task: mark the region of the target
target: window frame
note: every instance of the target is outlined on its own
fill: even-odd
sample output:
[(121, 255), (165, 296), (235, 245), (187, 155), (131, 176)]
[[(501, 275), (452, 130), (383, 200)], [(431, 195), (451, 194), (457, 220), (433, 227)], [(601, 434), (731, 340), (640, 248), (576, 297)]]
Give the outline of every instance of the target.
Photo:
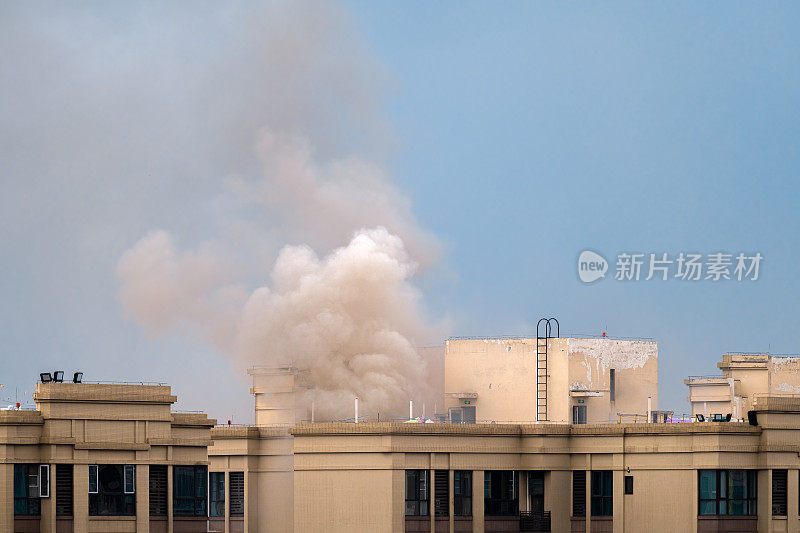
[(587, 424), (588, 420), (588, 406), (585, 404), (577, 404), (573, 405), (572, 414), (572, 421), (573, 425), (583, 425)]
[[(209, 513), (208, 506), (208, 465), (175, 465), (173, 468), (173, 516), (180, 517), (207, 517)], [(192, 490), (193, 496), (179, 496), (178, 491), (178, 476), (185, 471), (192, 471)], [(188, 502), (191, 501), (191, 509), (184, 509), (177, 505), (180, 502)], [(198, 484), (198, 480), (202, 481), (202, 494), (200, 494), (201, 488)]]
[[(136, 474), (135, 465), (123, 465), (123, 494), (136, 494)], [(130, 474), (130, 480), (128, 479)], [(128, 488), (130, 483), (130, 489)]]
[(225, 495), (226, 485), (225, 472), (208, 472), (209, 477), (208, 488), (209, 496), (208, 500), (209, 504), (209, 516), (214, 518), (225, 517)]
[(613, 471), (607, 470), (591, 470), (590, 494), (591, 516), (613, 516)]
[(518, 472), (513, 470), (490, 470), (484, 471), (484, 516), (517, 516), (519, 512), (518, 483), (517, 478)]
[[(135, 465), (113, 463), (88, 465), (89, 482), (87, 489), (89, 497), (88, 516), (136, 516), (135, 482), (134, 485), (134, 492), (126, 492), (126, 473), (132, 466), (135, 481)], [(120, 485), (119, 490), (112, 490), (108, 487), (104, 487), (104, 471), (112, 469), (118, 472)], [(109, 501), (115, 501), (114, 509), (110, 509)], [(92, 491), (92, 479), (93, 475), (95, 485)]]
[(473, 494), (473, 486), (472, 482), (473, 472), (469, 470), (454, 470), (454, 476), (453, 497), (454, 501), (453, 516), (472, 516)]
[[(758, 471), (751, 469), (699, 469), (698, 474), (698, 516), (747, 516), (754, 517), (758, 515), (757, 505), (758, 501), (757, 479)], [(744, 485), (747, 495), (743, 498), (734, 498), (729, 495), (733, 487), (731, 481), (733, 472), (744, 473)], [(704, 492), (710, 492), (703, 490), (703, 483), (704, 473), (713, 473), (714, 486), (713, 491), (714, 497), (703, 497)], [(738, 504), (746, 507), (746, 513), (732, 513), (733, 506)], [(706, 512), (708, 504), (713, 504), (714, 513)], [(725, 512), (720, 513), (723, 508)]]
[(50, 498), (50, 464), (40, 464), (38, 468), (38, 492), (39, 498)]
[[(39, 495), (39, 464), (15, 463), (13, 477), (13, 500), (14, 516), (41, 516), (41, 499)], [(24, 494), (19, 494), (17, 489), (24, 487)], [(22, 484), (18, 484), (18, 477), (22, 476), (23, 480)], [(35, 479), (35, 484), (31, 482)]]
[[(429, 485), (430, 474), (428, 470), (405, 470), (405, 516), (430, 516)], [(409, 514), (409, 504), (413, 505), (414, 511)], [(414, 485), (409, 492), (410, 482)]]
[[(99, 490), (99, 465), (95, 464), (91, 465), (88, 465), (88, 494), (98, 494)], [(94, 479), (94, 491), (92, 489)]]

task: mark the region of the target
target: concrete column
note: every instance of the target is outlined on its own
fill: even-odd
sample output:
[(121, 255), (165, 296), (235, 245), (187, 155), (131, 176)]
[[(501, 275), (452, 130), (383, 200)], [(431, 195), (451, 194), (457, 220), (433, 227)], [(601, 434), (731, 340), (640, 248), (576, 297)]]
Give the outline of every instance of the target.
[(613, 533), (622, 533), (625, 531), (624, 508), (624, 480), (625, 470), (614, 470), (612, 474), (613, 478)]
[(225, 533), (229, 533), (231, 528), (230, 515), (230, 473), (227, 469), (224, 473), (224, 493), (225, 529)]
[(800, 498), (799, 494), (800, 490), (800, 471), (791, 469), (787, 471), (787, 529), (787, 533), (800, 533), (800, 515), (799, 517)]
[(429, 513), (430, 523), (430, 531), (435, 531), (435, 470), (432, 468), (428, 470), (429, 481), (428, 488)]
[(135, 497), (136, 503), (136, 529), (137, 533), (149, 533), (150, 512), (149, 505), (149, 465), (145, 465), (140, 464), (135, 466), (135, 487), (136, 493)]
[(772, 478), (770, 469), (758, 470), (757, 479), (757, 499), (758, 529), (759, 533), (769, 533), (773, 532), (772, 523)]
[(448, 507), (449, 511), (449, 531), (454, 531), (454, 491), (454, 471), (449, 469), (448, 473), (449, 497)]
[[(398, 468), (392, 469), (392, 533), (403, 533), (405, 530), (405, 470)], [(402, 466), (402, 461), (396, 457), (393, 462)]]
[(88, 514), (89, 508), (88, 485), (88, 464), (75, 464), (73, 468), (73, 533), (87, 533), (88, 529)]
[(174, 474), (173, 469), (173, 465), (169, 464), (167, 468), (167, 521), (168, 533), (173, 533), (173, 476)]
[(690, 533), (697, 533), (698, 523), (698, 519), (699, 489), (698, 482), (699, 470), (691, 470), (692, 477), (692, 481), (690, 484), (693, 496), (691, 501), (693, 502), (692, 509), (692, 513), (693, 517), (692, 524), (692, 529)]
[(8, 463), (0, 464), (0, 531), (14, 531), (14, 485), (13, 481), (14, 469), (14, 464)]
[(56, 529), (55, 487), (55, 465), (51, 464), (49, 466), (49, 476), (48, 483), (49, 497), (40, 499), (41, 510), (40, 531), (43, 533), (48, 533)]
[(473, 495), (472, 499), (473, 503), (473, 533), (483, 533), (484, 529), (484, 471), (479, 470), (477, 471), (473, 471), (473, 481), (472, 485), (473, 489)]
[(590, 533), (591, 529), (591, 515), (592, 511), (591, 506), (591, 480), (592, 476), (591, 465), (591, 461), (590, 458), (587, 462), (586, 483), (585, 495), (586, 523), (586, 532)]

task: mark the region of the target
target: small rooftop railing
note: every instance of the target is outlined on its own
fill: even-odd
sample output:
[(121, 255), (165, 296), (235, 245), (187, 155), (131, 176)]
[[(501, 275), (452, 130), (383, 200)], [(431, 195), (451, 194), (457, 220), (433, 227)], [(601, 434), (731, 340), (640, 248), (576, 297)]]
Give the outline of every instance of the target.
[(164, 382), (138, 381), (125, 381), (103, 380), (84, 380), (77, 384), (106, 384), (129, 385), (136, 385), (159, 386), (167, 386), (168, 384)]
[[(596, 339), (620, 340), (635, 341), (646, 341), (653, 342), (657, 339), (645, 337), (631, 337), (613, 336), (598, 334), (587, 334), (565, 333), (560, 338)], [(492, 339), (507, 340), (536, 339), (535, 333), (528, 335), (505, 335), (483, 336), (452, 336), (447, 338), (447, 340), (494, 340)]]

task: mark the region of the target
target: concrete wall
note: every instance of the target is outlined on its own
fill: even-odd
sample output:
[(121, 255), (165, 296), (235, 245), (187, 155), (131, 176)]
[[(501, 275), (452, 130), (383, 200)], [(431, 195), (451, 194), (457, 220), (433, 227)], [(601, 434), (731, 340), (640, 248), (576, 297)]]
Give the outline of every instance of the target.
[[(589, 422), (604, 423), (616, 421), (618, 413), (644, 415), (647, 411), (647, 397), (651, 397), (652, 409), (657, 409), (658, 365), (656, 343), (651, 341), (630, 341), (607, 339), (563, 339), (548, 339), (548, 420), (554, 422), (572, 422), (572, 405), (587, 405)], [(459, 398), (458, 394), (477, 394), (477, 398), (467, 400), (477, 406), (477, 420), (482, 421), (509, 422), (532, 422), (536, 420), (536, 351), (537, 343), (535, 339), (449, 339), (445, 347), (445, 400), (447, 408), (462, 405), (465, 400)], [(610, 394), (610, 371), (613, 367), (615, 371), (615, 400), (612, 405)]]
[[(208, 465), (207, 448), (210, 442), (210, 429), (217, 422), (200, 413), (171, 413), (171, 406), (176, 400), (167, 386), (77, 384), (69, 383), (39, 383), (34, 394), (37, 411), (0, 411), (0, 512), (0, 531), (14, 531), (13, 494), (13, 473), (15, 464), (50, 464), (50, 497), (41, 499), (40, 531), (53, 532), (62, 520), (56, 517), (56, 465), (68, 464), (73, 466), (73, 506), (72, 529), (75, 533), (94, 532), (146, 532), (150, 530), (149, 501), (149, 465)], [(136, 466), (136, 517), (89, 517), (88, 468), (91, 464), (131, 464)], [(205, 520), (189, 519), (184, 524), (205, 530)], [(167, 522), (171, 528), (174, 521), (170, 515)], [(20, 517), (17, 525), (30, 521)], [(168, 486), (173, 481), (169, 475)]]

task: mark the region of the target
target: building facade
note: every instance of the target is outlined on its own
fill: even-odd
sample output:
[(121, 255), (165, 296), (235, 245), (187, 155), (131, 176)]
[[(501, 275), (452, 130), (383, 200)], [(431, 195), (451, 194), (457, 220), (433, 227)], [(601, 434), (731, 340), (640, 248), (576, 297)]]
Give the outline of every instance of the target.
[(216, 423), (204, 414), (170, 412), (175, 399), (168, 386), (148, 385), (69, 383), (38, 383), (34, 396), (36, 410), (0, 410), (0, 532), (73, 532), (77, 533), (148, 532), (171, 533), (209, 531), (208, 484), (208, 448), (211, 443), (211, 429)]
[(722, 372), (722, 376), (693, 376), (683, 381), (688, 387), (689, 395), (687, 399), (691, 407), (691, 415), (707, 418), (717, 415), (725, 416), (730, 414), (733, 419), (742, 419), (752, 407), (759, 396), (773, 396), (800, 397), (800, 357), (765, 354), (725, 354), (717, 366)]
[(471, 339), (449, 339), (445, 346), (445, 404), (449, 421), (511, 422), (606, 423), (647, 419), (648, 411), (656, 410), (658, 401), (658, 350), (656, 341), (626, 340), (603, 338), (495, 338)]

